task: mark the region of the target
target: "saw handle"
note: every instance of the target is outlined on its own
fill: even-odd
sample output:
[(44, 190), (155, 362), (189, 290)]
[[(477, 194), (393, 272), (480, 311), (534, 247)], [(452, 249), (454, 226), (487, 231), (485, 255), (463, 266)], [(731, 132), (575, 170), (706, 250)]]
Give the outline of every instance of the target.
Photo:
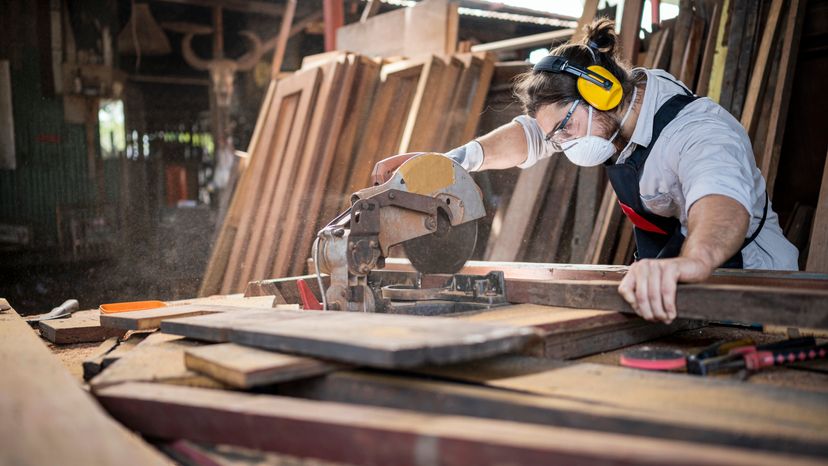
[(389, 180), (397, 169), (404, 163), (411, 158), (422, 153), (423, 152), (412, 152), (389, 157), (378, 162), (375, 165), (371, 175), (371, 182), (372, 186), (377, 186), (382, 184)]

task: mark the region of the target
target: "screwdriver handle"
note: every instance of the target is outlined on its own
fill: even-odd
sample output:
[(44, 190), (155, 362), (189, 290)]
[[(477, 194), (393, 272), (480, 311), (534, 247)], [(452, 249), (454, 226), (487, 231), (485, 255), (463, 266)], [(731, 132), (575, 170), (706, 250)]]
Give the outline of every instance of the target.
[(775, 365), (825, 358), (828, 353), (828, 343), (820, 345), (807, 347), (784, 349), (773, 351), (758, 351), (747, 353), (743, 355), (746, 368), (751, 371)]

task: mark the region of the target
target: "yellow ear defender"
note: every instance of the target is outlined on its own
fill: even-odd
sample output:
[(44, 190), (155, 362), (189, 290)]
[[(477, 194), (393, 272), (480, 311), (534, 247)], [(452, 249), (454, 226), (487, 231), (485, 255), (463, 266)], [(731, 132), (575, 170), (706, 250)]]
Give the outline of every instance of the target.
[(604, 111), (611, 110), (619, 105), (623, 98), (623, 91), (619, 80), (604, 67), (597, 65), (593, 65), (586, 68), (572, 64), (565, 58), (560, 56), (546, 56), (534, 66), (533, 71), (538, 72), (567, 73), (577, 77), (577, 88), (582, 98), (596, 109)]

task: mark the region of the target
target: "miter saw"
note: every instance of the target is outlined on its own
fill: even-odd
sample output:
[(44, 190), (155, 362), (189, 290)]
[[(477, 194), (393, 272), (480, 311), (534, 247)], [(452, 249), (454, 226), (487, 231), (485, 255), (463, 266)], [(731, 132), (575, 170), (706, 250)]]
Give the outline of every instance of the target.
[[(386, 181), (375, 173), (375, 185), (352, 194), (351, 207), (333, 220), (319, 232), (313, 248), (313, 256), (318, 272), (330, 274), (330, 285), (324, 292), (323, 300), (327, 309), (347, 311), (386, 312), (390, 301), (396, 297), (412, 294), (413, 290), (396, 287), (381, 288), (369, 280), (370, 271), (383, 268), (392, 247), (399, 244), (415, 269), (422, 274), (453, 274), (459, 271), (474, 251), (477, 231), (476, 221), (485, 216), (482, 193), (469, 174), (453, 160), (437, 152), (400, 155), (406, 159)], [(491, 302), (494, 296), (503, 295), (502, 275), (490, 277), (456, 276), (443, 288), (430, 293), (437, 299), (455, 299), (459, 297)]]

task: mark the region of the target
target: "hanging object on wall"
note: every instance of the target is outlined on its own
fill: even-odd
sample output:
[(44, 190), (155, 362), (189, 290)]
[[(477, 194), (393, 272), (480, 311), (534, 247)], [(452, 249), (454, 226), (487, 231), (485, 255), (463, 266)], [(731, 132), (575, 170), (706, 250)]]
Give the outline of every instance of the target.
[(149, 4), (132, 2), (131, 14), (127, 23), (118, 35), (118, 53), (136, 56), (136, 67), (140, 66), (140, 57), (166, 55), (171, 53), (171, 46), (165, 33), (152, 15)]

